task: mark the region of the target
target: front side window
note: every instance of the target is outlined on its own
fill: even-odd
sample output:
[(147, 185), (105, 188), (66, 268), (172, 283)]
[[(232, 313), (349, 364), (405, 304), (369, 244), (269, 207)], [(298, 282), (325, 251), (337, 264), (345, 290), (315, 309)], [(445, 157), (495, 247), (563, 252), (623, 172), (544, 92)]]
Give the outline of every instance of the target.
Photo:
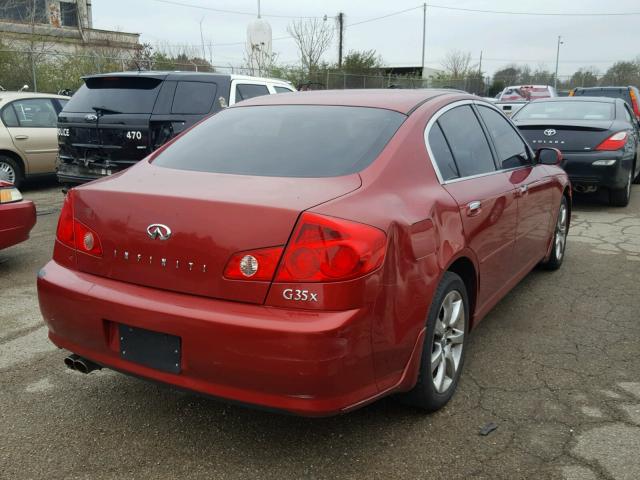
[(286, 87), (276, 86), (274, 86), (276, 93), (291, 93), (293, 90)]
[(456, 107), (440, 116), (438, 122), (450, 148), (458, 168), (461, 177), (465, 177), (487, 173), (495, 171), (495, 166), (490, 148), (486, 137), (477, 117), (469, 105)]
[(259, 96), (265, 95), (269, 95), (268, 89), (266, 85), (246, 84), (236, 84), (236, 101), (244, 100)]
[[(52, 102), (48, 99), (40, 98), (42, 99), (28, 99), (15, 101), (11, 104), (20, 127), (27, 128), (52, 128), (56, 127), (57, 121), (57, 114)], [(4, 114), (9, 109), (5, 109)]]
[(153, 161), (153, 165), (182, 170), (229, 174), (277, 177), (334, 177), (358, 172), (374, 161), (407, 116), (394, 111), (372, 108), (314, 105), (275, 105), (265, 106), (232, 107), (218, 113), (209, 118), (171, 145)]
[(525, 165), (532, 164), (525, 144), (509, 123), (501, 114), (490, 108), (482, 106), (477, 106), (480, 114), (493, 140), (498, 156), (499, 163), (503, 169), (513, 168)]

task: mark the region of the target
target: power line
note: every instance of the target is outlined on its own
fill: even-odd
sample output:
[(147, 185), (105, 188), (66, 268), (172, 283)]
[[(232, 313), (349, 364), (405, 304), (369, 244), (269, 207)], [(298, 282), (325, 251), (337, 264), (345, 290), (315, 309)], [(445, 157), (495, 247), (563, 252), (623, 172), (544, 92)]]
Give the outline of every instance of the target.
[[(256, 12), (250, 12), (231, 10), (214, 8), (175, 0), (151, 0), (160, 3), (197, 9), (220, 13), (242, 15), (256, 17)], [(261, 13), (261, 17), (283, 18), (294, 19), (324, 19), (326, 15), (318, 16), (301, 16), (287, 15), (267, 14)]]
[(438, 9), (458, 11), (478, 13), (500, 14), (509, 15), (540, 16), (570, 16), (574, 17), (579, 16), (587, 17), (596, 16), (635, 16), (640, 15), (640, 12), (612, 12), (596, 13), (560, 12), (530, 12), (495, 10), (477, 9), (458, 7), (442, 6), (444, 5), (427, 4), (427, 7)]

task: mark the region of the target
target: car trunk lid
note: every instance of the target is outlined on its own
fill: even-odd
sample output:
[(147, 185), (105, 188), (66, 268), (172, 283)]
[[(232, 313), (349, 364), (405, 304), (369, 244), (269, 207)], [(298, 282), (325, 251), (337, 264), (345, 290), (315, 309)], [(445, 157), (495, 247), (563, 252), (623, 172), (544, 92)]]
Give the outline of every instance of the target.
[(613, 121), (609, 120), (597, 121), (554, 121), (542, 124), (536, 121), (524, 121), (516, 121), (516, 124), (523, 135), (534, 149), (542, 147), (553, 147), (568, 152), (580, 152), (593, 150), (613, 133), (611, 129)]
[[(358, 174), (329, 178), (286, 178), (194, 172), (158, 167), (146, 162), (142, 162), (128, 171), (74, 190), (75, 218), (97, 232), (103, 248), (103, 256), (98, 258), (78, 253), (77, 266), (82, 271), (116, 280), (162, 289), (223, 299), (254, 303), (263, 303), (270, 285), (269, 281), (251, 281), (229, 280), (223, 277), (224, 268), (230, 257), (236, 252), (286, 244), (300, 212), (360, 188), (361, 182)], [(152, 239), (147, 229), (154, 224), (161, 225), (161, 234)], [(172, 234), (165, 240), (160, 239), (168, 233), (162, 226), (168, 227)]]

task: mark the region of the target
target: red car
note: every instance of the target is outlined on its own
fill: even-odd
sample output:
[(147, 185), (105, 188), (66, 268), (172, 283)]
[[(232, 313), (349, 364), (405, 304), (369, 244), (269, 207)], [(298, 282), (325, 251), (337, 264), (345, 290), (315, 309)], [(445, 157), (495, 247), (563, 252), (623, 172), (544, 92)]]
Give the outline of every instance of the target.
[(440, 408), (453, 396), (463, 363), (467, 334), (498, 301), (539, 263), (557, 269), (563, 261), (572, 195), (566, 174), (558, 167), (560, 152), (546, 148), (533, 153), (515, 128), (493, 105), (468, 94), (443, 90), (350, 90), (295, 93), (254, 98), (214, 115), (125, 172), (70, 190), (61, 213), (52, 260), (38, 274), (40, 307), (54, 344), (73, 353), (64, 362), (84, 373), (103, 366), (224, 399), (309, 416), (331, 415), (354, 409), (392, 393), (406, 392), (405, 400), (430, 411)]
[(9, 183), (0, 179), (0, 250), (15, 245), (29, 239), (29, 234), (36, 222), (36, 211), (33, 202), (23, 199), (19, 190)]

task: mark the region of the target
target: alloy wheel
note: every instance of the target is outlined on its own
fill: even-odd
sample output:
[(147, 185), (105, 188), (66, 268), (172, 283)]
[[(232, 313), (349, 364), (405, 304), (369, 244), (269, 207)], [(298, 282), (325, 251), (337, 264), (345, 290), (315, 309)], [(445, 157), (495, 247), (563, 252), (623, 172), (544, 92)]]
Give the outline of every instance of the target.
[(567, 213), (568, 213), (566, 204), (562, 201), (560, 208), (556, 225), (555, 240), (555, 255), (557, 260), (561, 260), (564, 254), (565, 247), (566, 243), (567, 231)]
[(13, 167), (8, 163), (0, 161), (0, 179), (10, 183), (15, 183), (16, 177), (16, 173)]
[(452, 290), (445, 297), (442, 303), (436, 320), (431, 357), (431, 369), (433, 386), (438, 393), (443, 393), (447, 391), (453, 382), (461, 363), (465, 332), (465, 317), (464, 304), (461, 294), (456, 290)]

